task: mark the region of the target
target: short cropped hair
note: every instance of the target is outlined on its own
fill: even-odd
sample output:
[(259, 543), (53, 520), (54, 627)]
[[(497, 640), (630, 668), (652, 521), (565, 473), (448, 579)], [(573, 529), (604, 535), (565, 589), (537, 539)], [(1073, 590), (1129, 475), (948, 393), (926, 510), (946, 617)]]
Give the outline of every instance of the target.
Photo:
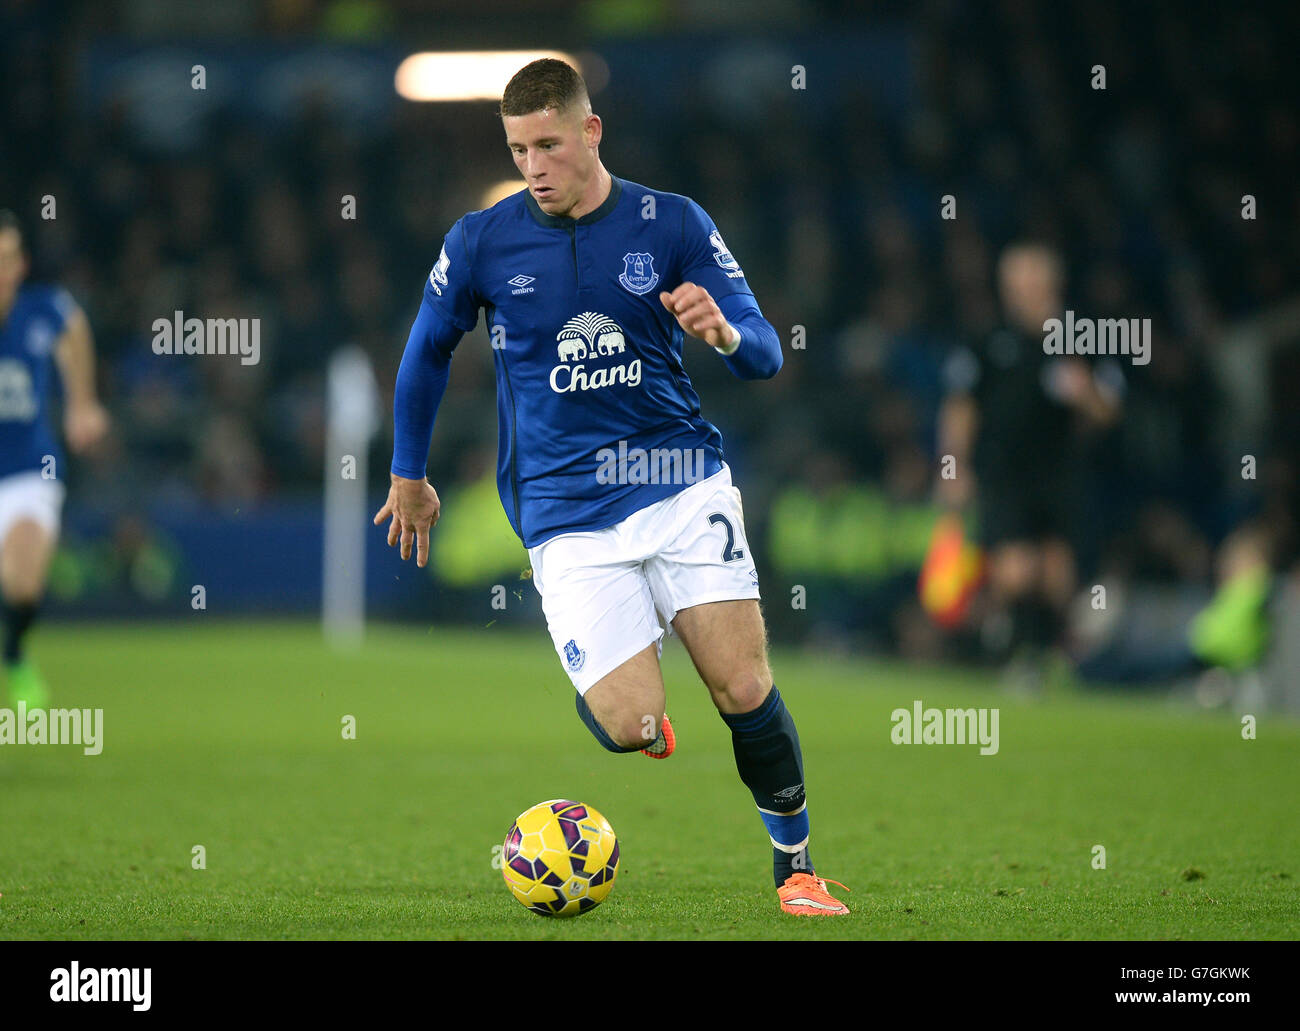
[(580, 73), (566, 62), (552, 58), (542, 58), (525, 65), (511, 78), (504, 91), (499, 110), (501, 117), (526, 115), (553, 108), (563, 113), (576, 104), (586, 108), (590, 103), (587, 85)]

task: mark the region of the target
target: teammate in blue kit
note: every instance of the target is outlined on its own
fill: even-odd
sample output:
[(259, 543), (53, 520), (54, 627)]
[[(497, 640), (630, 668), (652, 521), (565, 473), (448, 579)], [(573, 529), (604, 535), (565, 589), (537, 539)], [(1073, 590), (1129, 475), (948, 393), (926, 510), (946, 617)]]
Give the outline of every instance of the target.
[(685, 335), (705, 342), (742, 379), (771, 378), (783, 364), (780, 345), (715, 225), (694, 201), (611, 176), (598, 157), (602, 131), (580, 74), (561, 60), (543, 59), (521, 68), (506, 87), (500, 107), (508, 146), (528, 187), (486, 210), (468, 213), (451, 228), (429, 277), (396, 379), (392, 487), (375, 523), (391, 518), (387, 542), (424, 567), (441, 502), (425, 477), (430, 440), (453, 349), (485, 310), (496, 368), (499, 435), (498, 488), (507, 516), (527, 549), (555, 649), (577, 691), (577, 713), (605, 749), (667, 758), (676, 748), (659, 663), (666, 628), (680, 636), (731, 735), (738, 772), (754, 798), (773, 845), (774, 875), (782, 910), (798, 915), (847, 914), (811, 866), (802, 756), (797, 731), (769, 670), (757, 574), (718, 430), (702, 418), (698, 396), (681, 363)]
[(49, 422), (48, 397), (56, 363), (63, 386), (65, 436), (72, 451), (82, 452), (94, 445), (106, 432), (109, 418), (95, 396), (93, 343), (87, 319), (65, 290), (23, 283), (29, 271), (20, 224), (12, 212), (0, 210), (0, 588), (4, 605), (3, 661), (10, 695), (33, 709), (46, 706), (48, 693), (38, 668), (24, 654), (24, 641), (43, 598), (48, 568), (58, 539), (64, 495), (63, 460)]

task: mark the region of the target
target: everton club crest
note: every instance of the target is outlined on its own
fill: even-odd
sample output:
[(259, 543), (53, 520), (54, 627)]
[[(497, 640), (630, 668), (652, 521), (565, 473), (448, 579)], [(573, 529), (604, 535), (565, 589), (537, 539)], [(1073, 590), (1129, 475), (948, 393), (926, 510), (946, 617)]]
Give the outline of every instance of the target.
[(566, 664), (571, 672), (579, 672), (583, 667), (587, 656), (587, 652), (577, 646), (575, 639), (571, 639), (564, 647), (564, 655)]
[(659, 281), (659, 276), (653, 269), (653, 256), (648, 253), (629, 253), (624, 256), (625, 269), (619, 277), (620, 284), (634, 294), (642, 295), (653, 289)]

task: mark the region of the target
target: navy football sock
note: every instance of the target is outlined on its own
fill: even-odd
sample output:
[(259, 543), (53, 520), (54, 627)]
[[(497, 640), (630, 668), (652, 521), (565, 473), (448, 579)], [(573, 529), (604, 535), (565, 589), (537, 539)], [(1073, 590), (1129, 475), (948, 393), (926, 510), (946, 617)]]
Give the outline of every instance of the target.
[(18, 604), (4, 603), (5, 633), (3, 651), (3, 660), (6, 665), (14, 665), (21, 661), (23, 639), (34, 619), (37, 611), (37, 605), (28, 603)]
[(779, 887), (791, 876), (796, 873), (814, 873), (808, 848), (806, 846), (797, 852), (791, 853), (775, 847), (773, 849), (774, 880)]
[(806, 808), (802, 755), (794, 721), (774, 684), (766, 699), (758, 708), (747, 713), (733, 714), (719, 713), (732, 731), (733, 750), (740, 778), (751, 791), (773, 846), (774, 880), (778, 887), (794, 872), (814, 873), (808, 851), (809, 820)]
[(592, 712), (581, 693), (576, 692), (575, 705), (580, 718), (604, 748), (615, 753), (639, 752), (643, 746), (639, 745), (624, 747), (616, 743), (608, 734)]

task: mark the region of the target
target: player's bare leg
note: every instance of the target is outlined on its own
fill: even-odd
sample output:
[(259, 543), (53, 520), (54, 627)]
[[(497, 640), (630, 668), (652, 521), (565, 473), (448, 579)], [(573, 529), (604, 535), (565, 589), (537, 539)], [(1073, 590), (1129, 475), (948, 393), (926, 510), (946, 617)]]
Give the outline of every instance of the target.
[(681, 610), (673, 621), (673, 627), (685, 645), (698, 672), (720, 713), (729, 714), (747, 713), (759, 707), (774, 686), (766, 655), (766, 632), (758, 601), (738, 600), (705, 604)]
[(1042, 591), (1045, 602), (1059, 613), (1064, 612), (1073, 597), (1076, 587), (1076, 565), (1073, 550), (1066, 541), (1054, 538), (1044, 541), (1041, 548), (1042, 566)]
[(985, 628), (986, 644), (992, 653), (1005, 659), (1019, 649), (1024, 642), (1027, 609), (1038, 595), (1038, 587), (1041, 582), (1041, 567), (1039, 549), (1027, 541), (1009, 541), (997, 545), (990, 550), (988, 567), (989, 621)]
[[(606, 747), (612, 742), (615, 751), (636, 751), (645, 749), (659, 738), (664, 721), (665, 693), (656, 644), (651, 644), (599, 680), (578, 698), (579, 713)], [(593, 727), (588, 719), (588, 713), (597, 722)], [(584, 703), (588, 712), (583, 714)]]
[(999, 545), (993, 550), (989, 560), (989, 584), (996, 603), (1007, 605), (1031, 593), (1040, 579), (1040, 570), (1038, 550), (1028, 542), (1008, 542)]
[(10, 691), (16, 701), (22, 701), (32, 708), (44, 707), (47, 698), (45, 686), (34, 665), (24, 660), (23, 641), (44, 595), (46, 578), (55, 543), (53, 536), (39, 523), (30, 519), (20, 519), (12, 525), (0, 547), (0, 591), (3, 595), (5, 615), (4, 663), (7, 673)]
[(730, 726), (738, 773), (753, 795), (773, 846), (774, 878), (783, 910), (796, 915), (844, 915), (850, 910), (828, 893), (826, 881), (815, 874), (809, 854), (809, 822), (806, 805), (802, 754), (794, 721), (775, 686), (768, 663), (766, 630), (758, 602), (752, 599), (709, 603), (681, 610), (672, 622), (724, 721)]
[(1077, 572), (1074, 551), (1067, 541), (1056, 538), (1050, 538), (1044, 541), (1040, 550), (1042, 567), (1041, 600), (1045, 625), (1042, 644), (1049, 654), (1067, 644), (1066, 633), (1069, 606), (1076, 590)]

